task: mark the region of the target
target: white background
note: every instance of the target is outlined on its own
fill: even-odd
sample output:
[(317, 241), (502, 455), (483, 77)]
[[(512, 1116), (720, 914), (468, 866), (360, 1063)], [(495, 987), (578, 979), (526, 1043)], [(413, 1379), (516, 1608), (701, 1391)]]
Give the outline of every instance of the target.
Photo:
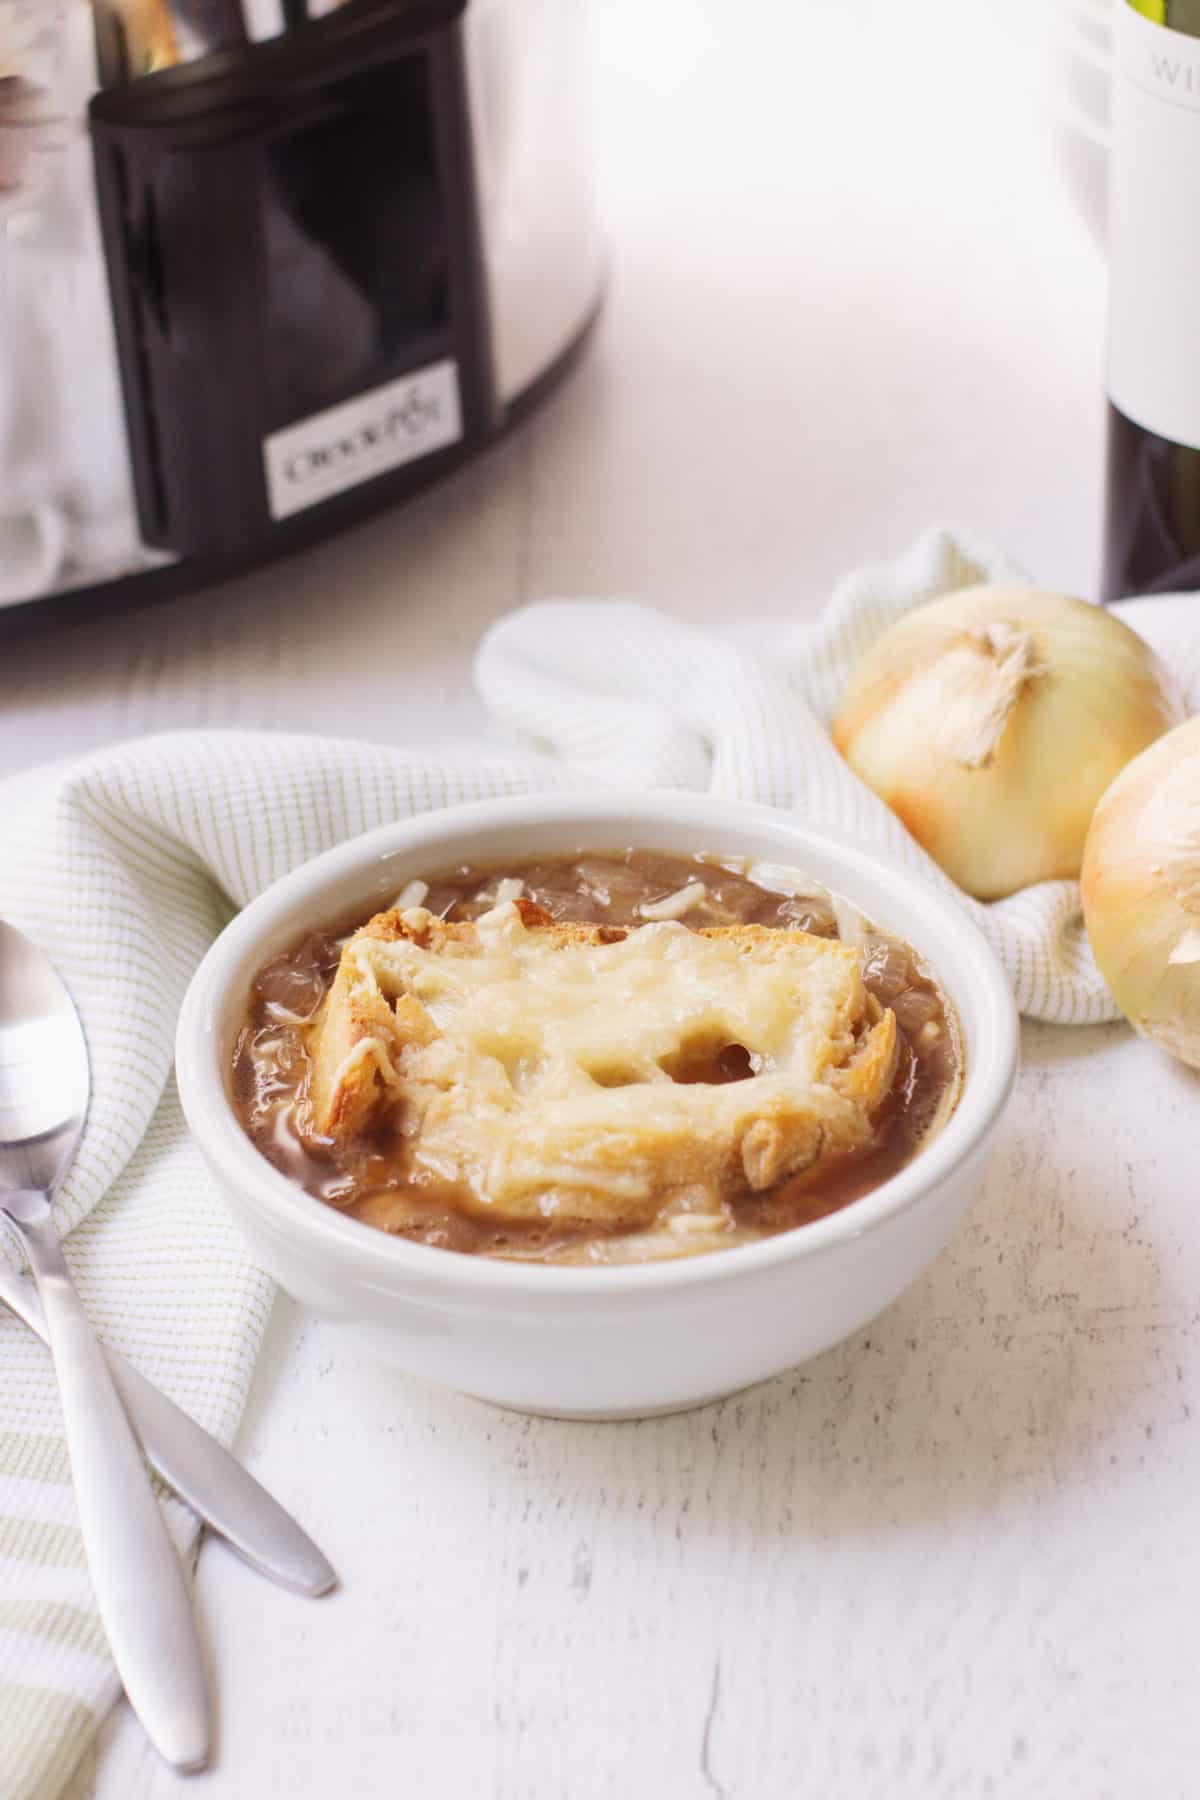
[[(316, 1605), (274, 1592), (213, 1546), (202, 1554), (197, 1596), (220, 1690), (220, 1759), (193, 1791), (215, 1796), (668, 1797), (1184, 1796), (1196, 1793), (1197, 1323), (1197, 1083), (1113, 1027), (1093, 1032), (1026, 1030), (1023, 1086), (972, 1222), (926, 1278), (872, 1330), (799, 1372), (714, 1409), (635, 1426), (575, 1427), (508, 1416), (389, 1374), (281, 1299), (243, 1430), (241, 1452), (314, 1529), (343, 1572), (343, 1591)], [(469, 684), (470, 653), (486, 622), (520, 601), (549, 594), (631, 594), (700, 621), (813, 612), (846, 568), (897, 550), (931, 519), (955, 519), (1001, 542), (1041, 579), (1089, 594), (1096, 579), (1102, 446), (1104, 263), (1069, 176), (1095, 174), (1095, 155), (1050, 127), (1041, 97), (1049, 0), (742, 0), (596, 0), (600, 161), (614, 250), (611, 296), (600, 334), (573, 381), (518, 435), (435, 493), (297, 561), (195, 599), (0, 648), (0, 752), (9, 768), (137, 732), (195, 723), (296, 727), (424, 743), (478, 735), (486, 726)], [(180, 1791), (120, 1711), (76, 1784), (79, 1800), (164, 1800)]]

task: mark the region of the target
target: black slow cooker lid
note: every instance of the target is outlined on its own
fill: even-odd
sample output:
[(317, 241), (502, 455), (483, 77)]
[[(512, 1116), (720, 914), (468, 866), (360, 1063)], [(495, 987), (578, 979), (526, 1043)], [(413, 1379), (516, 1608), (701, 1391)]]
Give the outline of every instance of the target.
[(497, 410), (461, 29), (465, 0), (358, 0), (320, 19), (296, 19), (279, 38), (229, 48), (102, 89), (90, 106), (93, 149), (140, 529), (147, 543), (179, 555), (255, 555), (300, 512), (336, 509), (365, 484), (388, 483), (401, 492), (419, 463), (453, 456), (495, 431)]

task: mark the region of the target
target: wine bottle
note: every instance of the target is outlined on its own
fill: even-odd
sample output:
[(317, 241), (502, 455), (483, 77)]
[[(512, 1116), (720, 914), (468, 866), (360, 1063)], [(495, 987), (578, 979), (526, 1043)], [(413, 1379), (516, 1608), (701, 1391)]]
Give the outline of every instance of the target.
[(1114, 71), (1110, 217), (1109, 413), (1103, 589), (1106, 600), (1130, 594), (1200, 587), (1200, 0), (1113, 0)]

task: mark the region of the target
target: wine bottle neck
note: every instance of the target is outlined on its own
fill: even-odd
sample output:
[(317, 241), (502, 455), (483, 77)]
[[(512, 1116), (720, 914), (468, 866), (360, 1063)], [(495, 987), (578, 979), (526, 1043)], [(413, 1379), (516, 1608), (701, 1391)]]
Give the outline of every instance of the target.
[(1133, 9), (1151, 21), (1182, 33), (1200, 36), (1200, 0), (1125, 0)]

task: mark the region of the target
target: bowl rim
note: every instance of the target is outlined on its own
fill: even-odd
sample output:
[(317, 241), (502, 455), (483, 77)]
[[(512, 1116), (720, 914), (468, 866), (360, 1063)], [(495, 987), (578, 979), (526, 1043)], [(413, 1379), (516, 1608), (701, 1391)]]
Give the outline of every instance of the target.
[[(1015, 1082), (1019, 1056), (1019, 1021), (1007, 978), (990, 944), (960, 902), (907, 868), (891, 864), (844, 832), (767, 805), (693, 792), (603, 790), (552, 790), (443, 807), (383, 825), (321, 852), (278, 879), (241, 909), (213, 942), (192, 977), (182, 1004), (176, 1035), (176, 1072), (181, 1103), (191, 1134), (220, 1180), (259, 1214), (339, 1261), (356, 1262), (358, 1275), (440, 1291), (437, 1297), (527, 1303), (666, 1293), (702, 1287), (824, 1254), (882, 1228), (926, 1199), (977, 1153), (1002, 1116)], [(231, 1106), (219, 1057), (218, 1017), (230, 982), (253, 950), (319, 889), (336, 885), (379, 858), (420, 852), (428, 841), (525, 823), (573, 830), (619, 817), (635, 831), (689, 823), (736, 837), (738, 820), (777, 830), (792, 840), (802, 868), (804, 844), (832, 852), (848, 876), (844, 897), (853, 901), (856, 875), (890, 884), (900, 901), (925, 911), (941, 945), (952, 943), (987, 1028), (972, 1049), (957, 1109), (932, 1143), (879, 1187), (821, 1220), (761, 1240), (679, 1259), (592, 1268), (516, 1262), (457, 1254), (388, 1234), (323, 1203), (266, 1160), (245, 1133)]]

